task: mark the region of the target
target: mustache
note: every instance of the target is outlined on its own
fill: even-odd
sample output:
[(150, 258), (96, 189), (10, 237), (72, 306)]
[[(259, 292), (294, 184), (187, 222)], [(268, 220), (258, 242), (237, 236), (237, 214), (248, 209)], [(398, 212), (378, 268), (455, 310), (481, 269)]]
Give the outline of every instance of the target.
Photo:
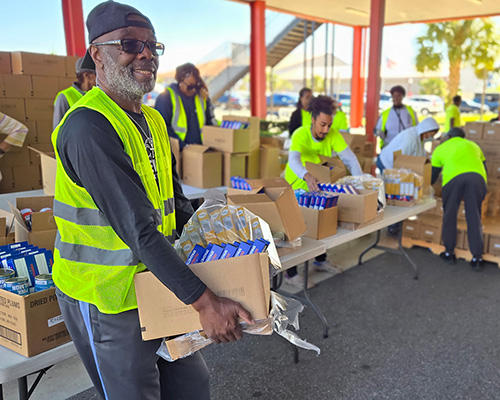
[(142, 69), (151, 70), (152, 72), (156, 72), (157, 68), (156, 64), (152, 61), (138, 61), (131, 64), (130, 65), (131, 68), (134, 69)]

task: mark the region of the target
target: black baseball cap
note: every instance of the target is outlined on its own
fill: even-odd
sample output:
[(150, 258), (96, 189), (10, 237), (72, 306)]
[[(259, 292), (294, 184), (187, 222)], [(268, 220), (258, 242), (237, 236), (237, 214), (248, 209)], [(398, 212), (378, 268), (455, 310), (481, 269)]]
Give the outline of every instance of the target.
[[(110, 0), (99, 4), (89, 13), (86, 23), (89, 36), (89, 42), (91, 43), (97, 38), (109, 32), (122, 28), (130, 26), (135, 26), (149, 29), (155, 32), (151, 20), (135, 8), (128, 5)], [(95, 65), (87, 49), (87, 51), (82, 63), (82, 68), (87, 69), (95, 69)], [(132, 15), (136, 15), (142, 17), (145, 21), (128, 18)]]

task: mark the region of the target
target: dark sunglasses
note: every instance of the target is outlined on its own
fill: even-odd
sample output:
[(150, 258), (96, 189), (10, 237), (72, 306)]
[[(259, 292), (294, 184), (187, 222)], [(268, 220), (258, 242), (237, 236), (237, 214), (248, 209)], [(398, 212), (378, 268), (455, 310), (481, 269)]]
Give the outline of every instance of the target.
[(190, 85), (186, 85), (186, 90), (189, 91), (190, 91), (201, 88), (201, 84), (199, 83), (195, 83), (197, 84)]
[(141, 54), (144, 50), (145, 46), (147, 46), (154, 56), (160, 56), (164, 54), (165, 46), (163, 43), (152, 41), (147, 42), (135, 39), (122, 39), (118, 40), (114, 40), (105, 42), (92, 43), (92, 45), (120, 45), (124, 52), (134, 54)]

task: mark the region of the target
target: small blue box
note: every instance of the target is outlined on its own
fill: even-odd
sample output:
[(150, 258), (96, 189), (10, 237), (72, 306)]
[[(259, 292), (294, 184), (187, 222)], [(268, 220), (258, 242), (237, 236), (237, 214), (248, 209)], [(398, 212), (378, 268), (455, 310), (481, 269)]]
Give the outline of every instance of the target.
[(244, 242), (242, 242), (238, 248), (235, 254), (235, 257), (237, 257), (249, 254), (251, 247), (248, 243)]
[(195, 264), (200, 262), (202, 256), (205, 251), (203, 247), (199, 245), (195, 245), (194, 249), (190, 253), (186, 262), (187, 265)]
[(208, 256), (206, 260), (206, 262), (218, 260), (223, 252), (224, 250), (224, 248), (218, 245), (213, 245)]
[(223, 259), (230, 258), (234, 257), (238, 247), (230, 244), (226, 244), (225, 248), (219, 259)]

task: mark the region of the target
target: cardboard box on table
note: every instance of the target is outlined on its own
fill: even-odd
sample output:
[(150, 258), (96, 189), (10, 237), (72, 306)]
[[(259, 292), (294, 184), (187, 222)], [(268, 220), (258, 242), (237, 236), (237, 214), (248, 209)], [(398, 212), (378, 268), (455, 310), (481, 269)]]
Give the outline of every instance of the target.
[(42, 185), (44, 190), (44, 194), (50, 196), (55, 195), (55, 184), (57, 165), (54, 152), (46, 152), (39, 149), (41, 146), (37, 144), (37, 147), (27, 146), (37, 158), (38, 156), (41, 167), (41, 173)]
[(280, 149), (274, 146), (266, 144), (261, 144), (260, 151), (260, 178), (264, 179), (269, 178), (275, 178), (279, 177), (281, 173), (280, 160)]
[(261, 146), (264, 145), (275, 147), (276, 147), (282, 150), (284, 148), (284, 144), (286, 140), (286, 138), (279, 136), (261, 136), (260, 138), (260, 142)]
[(481, 122), (469, 122), (465, 124), (464, 130), (466, 134), (466, 138), (470, 140), (475, 141), (482, 140), (484, 135), (484, 131), (485, 123)]
[[(14, 216), (15, 236), (15, 242), (25, 241), (38, 247), (53, 250), (57, 231), (57, 228), (52, 211), (44, 212), (38, 212), (43, 208), (53, 208), (54, 196), (42, 196), (38, 197), (32, 197), (16, 198), (16, 207), (9, 202), (10, 209)], [(23, 208), (30, 208), (34, 210), (31, 219), (31, 232), (27, 227), (20, 212)]]
[(14, 74), (33, 75), (59, 77), (64, 77), (66, 74), (65, 57), (53, 55), (24, 52), (11, 52), (12, 73)]
[(318, 164), (310, 162), (306, 162), (305, 166), (308, 172), (317, 178), (320, 182), (329, 183), (334, 183), (338, 180), (346, 175), (346, 169), (344, 165), (341, 160), (337, 158), (319, 155), (321, 162)]
[(339, 211), (338, 220), (340, 221), (361, 224), (371, 221), (377, 217), (378, 195), (377, 191), (365, 190), (359, 190), (359, 194), (349, 194), (339, 193), (339, 198), (338, 203)]
[(229, 153), (223, 153), (223, 166), (222, 164), (223, 177), (222, 184), (225, 186), (231, 186), (231, 176), (239, 176), (243, 177), (246, 175), (247, 167), (247, 162), (248, 154), (242, 153), (233, 154)]
[(0, 247), (15, 242), (15, 236), (12, 228), (14, 220), (14, 215), (4, 210), (0, 210)]
[[(365, 148), (366, 138), (364, 135), (357, 135), (346, 133), (341, 133), (341, 134), (349, 148), (353, 151), (354, 154), (358, 156), (362, 156), (365, 152)], [(370, 155), (368, 156), (373, 156), (373, 153)]]
[(224, 115), (223, 120), (237, 121), (250, 123), (247, 129), (236, 129), (222, 128), (218, 126), (213, 126), (207, 125), (202, 128), (203, 144), (219, 151), (227, 153), (247, 153), (254, 149), (258, 149), (260, 143), (259, 132), (260, 119), (256, 117), (247, 117), (225, 116)]
[(230, 189), (227, 196), (228, 204), (240, 205), (262, 218), (269, 224), (272, 232), (282, 232), (286, 235), (287, 240), (291, 241), (304, 234), (307, 228), (293, 190), (284, 179), (270, 179), (266, 180), (250, 180), (248, 181), (253, 190), (246, 191)]
[(55, 292), (55, 287), (25, 296), (21, 296), (4, 290), (0, 290), (0, 344), (26, 357), (30, 357), (51, 349), (71, 341), (60, 310)]
[[(270, 296), (269, 263), (267, 254), (262, 253), (191, 265), (188, 267), (217, 295), (230, 298), (241, 303), (252, 315), (255, 320), (268, 318), (270, 303)], [(199, 319), (199, 315), (192, 306), (183, 303), (149, 271), (135, 275), (134, 280), (143, 341), (188, 333), (202, 328)]]
[(176, 161), (176, 170), (179, 177), (180, 179), (182, 176), (182, 159), (179, 140), (175, 138), (169, 137), (171, 151)]
[(252, 179), (259, 179), (260, 177), (260, 148), (258, 147), (249, 152), (246, 161), (247, 159), (246, 172), (246, 177)]
[(182, 163), (183, 181), (185, 184), (201, 188), (210, 188), (222, 186), (222, 153), (211, 149), (208, 146), (191, 144), (183, 148)]
[(322, 210), (317, 210), (305, 207), (299, 207), (305, 221), (307, 229), (305, 236), (317, 240), (337, 234), (338, 216), (338, 206), (333, 207)]
[(393, 169), (408, 169), (423, 177), (424, 179), (424, 187), (431, 186), (431, 181), (432, 169), (430, 161), (425, 157), (410, 156), (401, 154), (401, 151), (395, 151), (394, 154), (394, 158)]

